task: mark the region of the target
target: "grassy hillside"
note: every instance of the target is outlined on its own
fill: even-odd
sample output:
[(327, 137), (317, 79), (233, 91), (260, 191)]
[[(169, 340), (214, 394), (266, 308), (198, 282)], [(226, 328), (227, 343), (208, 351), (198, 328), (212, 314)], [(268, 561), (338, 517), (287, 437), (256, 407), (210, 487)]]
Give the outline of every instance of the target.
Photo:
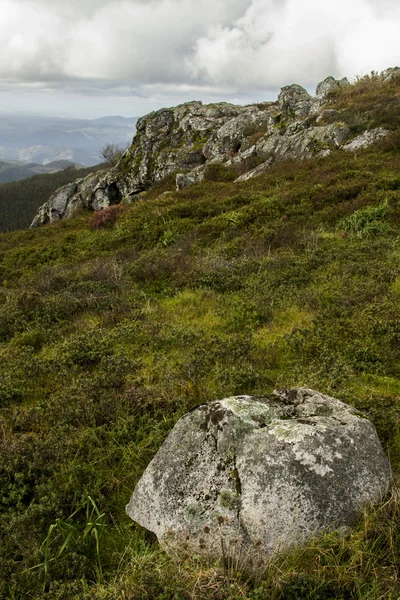
[(0, 184), (0, 232), (6, 232), (29, 227), (35, 215), (37, 210), (49, 197), (56, 189), (73, 181), (78, 178), (83, 177), (96, 170), (101, 167), (97, 166), (80, 169), (76, 169), (72, 167), (50, 174), (36, 175), (20, 181)]
[[(367, 412), (375, 424), (397, 479), (400, 467), (400, 174), (399, 95), (395, 84), (382, 85), (373, 78), (362, 81), (331, 102), (345, 111), (349, 122), (389, 123), (394, 135), (381, 144), (355, 154), (336, 153), (324, 159), (276, 164), (267, 175), (240, 184), (210, 180), (175, 193), (172, 176), (135, 203), (33, 230), (0, 235), (0, 454), (0, 598), (48, 600), (189, 599), (397, 599), (400, 595), (400, 503), (396, 488), (381, 506), (367, 511), (357, 527), (345, 537), (332, 534), (311, 543), (305, 549), (273, 560), (267, 572), (256, 578), (195, 561), (175, 565), (159, 548), (152, 535), (132, 523), (123, 511), (136, 482), (176, 420), (195, 405), (233, 394), (265, 394), (275, 387), (304, 385), (335, 396)], [(224, 179), (224, 173), (215, 171), (212, 177)], [(386, 113), (379, 103), (389, 101)]]

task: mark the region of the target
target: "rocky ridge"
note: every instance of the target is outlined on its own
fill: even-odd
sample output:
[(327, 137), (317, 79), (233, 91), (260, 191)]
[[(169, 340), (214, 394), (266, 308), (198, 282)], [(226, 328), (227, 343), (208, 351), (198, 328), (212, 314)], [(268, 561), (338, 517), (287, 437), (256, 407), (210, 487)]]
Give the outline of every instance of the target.
[[(173, 108), (165, 108), (142, 117), (137, 124), (137, 132), (132, 144), (115, 167), (104, 173), (96, 173), (58, 190), (39, 210), (32, 223), (34, 227), (72, 216), (80, 209), (101, 210), (112, 204), (133, 202), (145, 191), (171, 173), (176, 173), (177, 190), (203, 180), (210, 165), (222, 165), (230, 169), (238, 181), (249, 179), (267, 171), (275, 161), (287, 159), (299, 160), (327, 155), (336, 150), (354, 151), (381, 140), (389, 132), (381, 128), (363, 133), (355, 137), (349, 127), (342, 121), (340, 112), (328, 108), (329, 96), (340, 88), (350, 85), (346, 78), (339, 80), (329, 77), (317, 86), (316, 95), (312, 96), (300, 85), (294, 84), (282, 88), (277, 101), (244, 106), (221, 103), (205, 105), (198, 101), (189, 102)], [(385, 70), (381, 76), (383, 80), (399, 76), (400, 68)]]

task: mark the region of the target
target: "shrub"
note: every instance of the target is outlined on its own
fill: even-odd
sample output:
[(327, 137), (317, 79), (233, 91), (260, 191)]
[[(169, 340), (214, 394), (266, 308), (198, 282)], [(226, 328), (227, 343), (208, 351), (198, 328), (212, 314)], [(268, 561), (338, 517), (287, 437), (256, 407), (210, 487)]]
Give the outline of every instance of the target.
[(110, 228), (116, 224), (122, 208), (118, 205), (111, 205), (100, 211), (95, 211), (93, 215), (89, 219), (89, 224), (92, 229), (95, 230)]
[(356, 211), (351, 215), (338, 222), (337, 229), (353, 234), (360, 238), (366, 238), (387, 233), (388, 229), (388, 225), (384, 221), (388, 213), (389, 207), (387, 202), (384, 202), (377, 206), (366, 206)]
[(373, 72), (361, 78), (353, 85), (342, 88), (332, 96), (332, 107), (340, 110), (343, 120), (357, 133), (362, 131), (366, 128), (370, 129), (378, 127), (384, 127), (391, 130), (396, 130), (400, 124), (400, 99), (399, 95), (400, 83), (400, 78), (384, 81), (381, 75)]
[(127, 148), (118, 145), (113, 143), (109, 143), (101, 149), (101, 155), (108, 164), (113, 167), (119, 162)]
[(219, 164), (211, 164), (206, 167), (204, 174), (204, 179), (208, 181), (223, 182), (229, 182), (234, 181), (237, 177), (236, 171), (232, 168)]

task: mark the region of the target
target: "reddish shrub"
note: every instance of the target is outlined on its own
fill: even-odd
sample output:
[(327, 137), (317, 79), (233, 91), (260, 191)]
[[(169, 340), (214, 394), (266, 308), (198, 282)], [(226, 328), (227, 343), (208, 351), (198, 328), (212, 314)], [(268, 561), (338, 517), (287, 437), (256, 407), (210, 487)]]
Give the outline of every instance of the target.
[(93, 215), (89, 219), (89, 224), (91, 228), (95, 230), (109, 228), (116, 224), (118, 217), (121, 212), (122, 208), (120, 205), (111, 205), (100, 211), (95, 211)]

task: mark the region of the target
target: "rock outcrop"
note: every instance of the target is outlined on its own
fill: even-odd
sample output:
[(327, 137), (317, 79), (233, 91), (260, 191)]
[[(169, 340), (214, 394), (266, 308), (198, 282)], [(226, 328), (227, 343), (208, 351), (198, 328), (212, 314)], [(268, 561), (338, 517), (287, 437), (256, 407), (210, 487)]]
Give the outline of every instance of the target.
[(342, 88), (349, 86), (350, 84), (347, 78), (342, 78), (341, 80), (337, 80), (331, 76), (329, 76), (323, 81), (317, 85), (316, 92), (316, 96), (319, 98), (326, 98), (328, 95), (336, 92)]
[(79, 179), (60, 188), (53, 194), (45, 204), (40, 207), (33, 221), (31, 226), (35, 227), (64, 218), (67, 218), (74, 215), (79, 209), (86, 208), (93, 210), (98, 210), (104, 208), (112, 203), (111, 198), (107, 198), (103, 204), (97, 201), (96, 196), (93, 192), (104, 174), (99, 172), (89, 174), (86, 178)]
[(390, 134), (390, 131), (380, 127), (378, 128), (367, 131), (364, 132), (347, 143), (343, 146), (343, 150), (353, 152), (357, 150), (363, 149), (382, 140)]
[[(312, 96), (301, 86), (294, 84), (282, 88), (277, 101), (247, 106), (237, 106), (226, 103), (204, 105), (200, 102), (194, 101), (172, 108), (165, 108), (142, 117), (137, 124), (137, 133), (130, 148), (126, 151), (117, 165), (105, 173), (93, 175), (58, 190), (39, 210), (32, 224), (36, 226), (71, 216), (82, 208), (98, 210), (119, 202), (132, 202), (153, 185), (169, 174), (176, 173), (177, 190), (199, 182), (204, 178), (207, 165), (218, 163), (236, 170), (239, 181), (249, 179), (267, 171), (275, 161), (286, 159), (298, 160), (320, 156), (326, 156), (333, 151), (341, 149), (352, 150), (367, 146), (382, 138), (383, 131), (369, 132), (357, 140), (351, 141), (354, 136), (351, 131), (342, 121), (340, 111), (329, 109), (328, 103), (331, 95), (349, 84), (348, 79), (335, 80), (332, 76), (317, 85), (316, 96)], [(397, 78), (400, 68), (389, 69), (382, 74), (383, 81)]]
[(259, 570), (273, 553), (303, 543), (320, 532), (352, 526), (366, 505), (380, 500), (390, 485), (390, 469), (373, 425), (362, 414), (342, 402), (309, 389), (279, 390), (268, 397), (237, 396), (200, 406), (182, 418), (169, 435), (139, 481), (127, 507), (127, 513), (135, 521), (156, 534), (162, 547), (173, 556), (201, 555), (214, 559), (229, 560), (246, 568)]
[(381, 77), (384, 81), (392, 81), (396, 79), (400, 78), (400, 68), (398, 67), (392, 67), (387, 69), (382, 72)]

